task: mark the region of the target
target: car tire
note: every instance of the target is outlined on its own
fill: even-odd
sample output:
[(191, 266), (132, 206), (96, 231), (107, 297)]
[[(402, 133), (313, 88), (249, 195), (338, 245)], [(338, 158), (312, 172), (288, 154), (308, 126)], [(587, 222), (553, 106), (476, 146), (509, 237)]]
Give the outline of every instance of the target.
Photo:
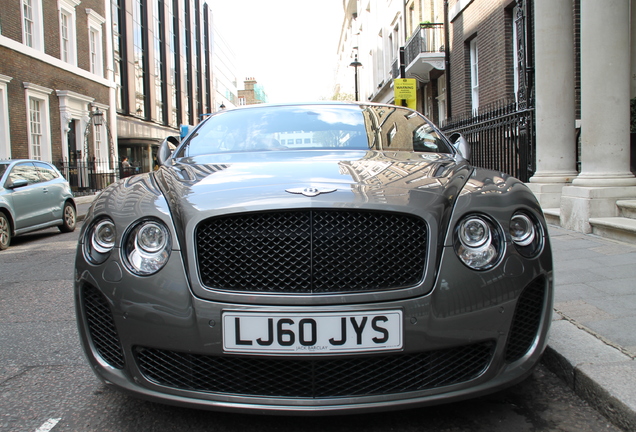
[(8, 248), (10, 244), (11, 240), (11, 226), (9, 221), (7, 217), (2, 213), (0, 213), (0, 251)]
[(67, 202), (64, 206), (63, 213), (63, 224), (58, 227), (61, 232), (71, 232), (75, 230), (76, 224), (76, 212), (75, 208), (71, 203)]

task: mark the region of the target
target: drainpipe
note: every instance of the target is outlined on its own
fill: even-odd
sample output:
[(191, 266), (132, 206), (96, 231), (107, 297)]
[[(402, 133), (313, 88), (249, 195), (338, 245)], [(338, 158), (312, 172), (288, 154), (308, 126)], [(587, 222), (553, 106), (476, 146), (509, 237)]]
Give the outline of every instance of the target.
[(452, 115), (451, 106), (452, 106), (451, 99), (451, 90), (450, 57), (450, 36), (449, 25), (448, 0), (444, 0), (444, 34), (445, 44), (444, 42), (445, 50), (445, 65), (446, 87), (446, 113), (447, 119), (450, 119)]

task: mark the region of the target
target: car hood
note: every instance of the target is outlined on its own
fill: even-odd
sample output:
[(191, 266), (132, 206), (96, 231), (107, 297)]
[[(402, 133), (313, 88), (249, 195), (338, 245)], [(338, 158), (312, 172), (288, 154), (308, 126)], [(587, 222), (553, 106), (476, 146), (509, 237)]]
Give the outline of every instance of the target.
[(182, 232), (205, 218), (229, 213), (304, 208), (364, 208), (415, 213), (428, 220), (432, 226), (442, 226), (456, 198), (470, 174), (471, 168), (465, 161), (456, 159), (453, 155), (429, 153), (360, 151), (283, 151), (219, 154), (173, 160), (156, 171), (154, 175), (168, 202), (177, 230)]

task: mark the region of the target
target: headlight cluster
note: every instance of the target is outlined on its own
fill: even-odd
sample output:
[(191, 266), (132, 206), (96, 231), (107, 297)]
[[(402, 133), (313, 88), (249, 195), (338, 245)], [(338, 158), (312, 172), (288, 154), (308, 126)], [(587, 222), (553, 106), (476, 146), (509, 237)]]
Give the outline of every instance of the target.
[(124, 241), (122, 247), (122, 252), (124, 260), (130, 270), (134, 273), (140, 275), (148, 275), (153, 274), (160, 270), (167, 263), (171, 250), (171, 245), (170, 236), (167, 227), (161, 222), (154, 220), (144, 220), (132, 227), (124, 236)]
[[(123, 235), (121, 246), (121, 254), (126, 267), (134, 274), (142, 276), (154, 274), (164, 267), (170, 257), (171, 249), (171, 239), (169, 231), (163, 222), (153, 219), (143, 219), (130, 226)], [(115, 246), (117, 235), (116, 228), (111, 219), (103, 218), (94, 222), (88, 230), (84, 244), (84, 252), (88, 261), (94, 264), (100, 264), (106, 261)]]
[(535, 218), (528, 214), (521, 212), (516, 212), (511, 219), (509, 232), (513, 243), (521, 255), (530, 258), (536, 256), (541, 250), (543, 246), (543, 230), (541, 225)]
[(87, 237), (84, 243), (84, 250), (86, 258), (93, 264), (100, 264), (106, 261), (115, 245), (116, 233), (116, 229), (114, 223), (109, 218), (104, 218), (94, 222), (87, 231)]
[[(472, 214), (464, 217), (457, 225), (455, 235), (455, 250), (462, 263), (475, 270), (486, 270), (496, 266), (505, 251), (505, 243), (502, 228), (486, 215)], [(512, 215), (509, 225), (510, 239), (519, 253), (527, 258), (536, 257), (543, 248), (543, 228), (536, 218), (528, 213), (519, 211)]]
[(499, 229), (489, 218), (479, 215), (468, 215), (459, 222), (456, 233), (455, 248), (457, 254), (461, 261), (469, 267), (476, 270), (485, 270), (494, 266), (499, 260), (503, 252), (503, 243), (501, 234)]

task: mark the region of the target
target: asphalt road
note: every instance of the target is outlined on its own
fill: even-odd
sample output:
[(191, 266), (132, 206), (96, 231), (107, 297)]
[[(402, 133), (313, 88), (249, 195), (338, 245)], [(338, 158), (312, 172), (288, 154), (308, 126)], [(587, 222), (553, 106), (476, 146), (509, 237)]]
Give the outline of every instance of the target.
[(494, 432), (555, 431), (590, 432), (619, 430), (577, 396), (553, 374), (540, 365), (527, 380), (509, 389), (489, 396), (457, 403), (406, 411), (365, 415), (310, 418), (229, 414), (178, 408), (139, 400), (106, 387), (90, 371), (81, 352), (75, 325), (72, 289), (73, 263), (78, 232), (61, 235), (55, 228), (13, 239), (13, 244), (8, 250), (0, 252), (0, 431), (60, 432), (65, 431), (114, 431), (119, 432), (138, 431), (235, 431), (256, 430), (260, 432), (315, 431), (389, 431)]

